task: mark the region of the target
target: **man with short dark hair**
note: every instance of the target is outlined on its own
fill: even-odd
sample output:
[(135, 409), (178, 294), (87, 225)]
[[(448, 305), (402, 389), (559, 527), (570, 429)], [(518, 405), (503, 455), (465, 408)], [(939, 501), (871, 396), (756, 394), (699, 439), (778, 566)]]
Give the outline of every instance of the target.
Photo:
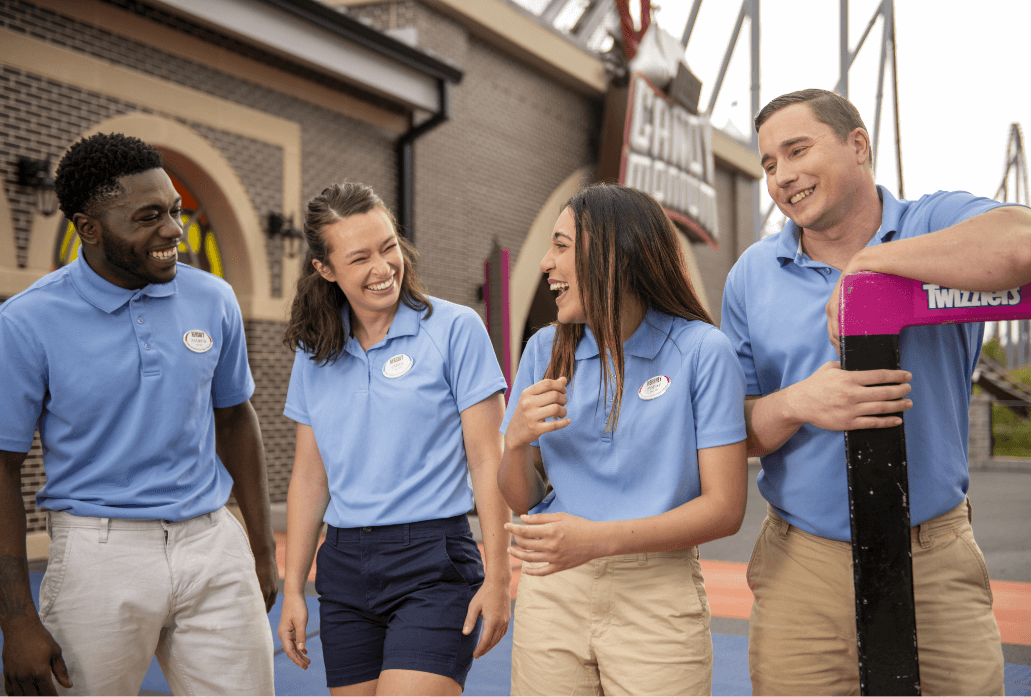
[(902, 370), (844, 371), (839, 368), (837, 311), (841, 276), (854, 270), (889, 273), (955, 288), (987, 291), (1013, 288), (1031, 282), (1031, 211), (958, 192), (939, 192), (916, 201), (897, 200), (872, 178), (870, 138), (855, 107), (834, 92), (807, 89), (774, 99), (755, 118), (769, 194), (789, 220), (784, 229), (749, 248), (732, 269), (725, 287), (721, 327), (734, 344), (747, 379), (746, 417), (749, 454), (763, 458), (757, 485), (770, 507), (748, 568), (748, 582), (755, 596), (748, 633), (750, 668), (754, 694), (859, 694), (859, 682), (844, 430), (898, 426), (896, 412), (905, 411), (914, 583), (921, 684), (927, 694), (1002, 694), (1003, 660), (986, 569), (969, 524), (967, 445), (969, 394), (983, 333), (982, 323), (908, 328), (900, 336)]
[[(3, 669), (6, 694), (54, 694), (51, 672), (62, 689), (79, 694), (137, 694), (152, 657), (156, 655), (175, 694), (269, 694), (273, 691), (271, 631), (265, 614), (275, 601), (278, 580), (260, 430), (249, 398), (253, 391), (240, 312), (231, 288), (221, 278), (176, 262), (181, 234), (180, 197), (161, 165), (160, 153), (136, 138), (99, 134), (74, 143), (57, 168), (56, 186), (63, 213), (72, 221), (82, 242), (79, 258), (0, 305), (0, 497), (0, 628), (4, 632)], [(50, 554), (37, 617), (29, 591), (20, 471), (36, 429), (40, 433), (47, 482), (36, 497), (39, 507), (48, 511)], [(235, 495), (251, 539), (224, 506), (231, 490)]]

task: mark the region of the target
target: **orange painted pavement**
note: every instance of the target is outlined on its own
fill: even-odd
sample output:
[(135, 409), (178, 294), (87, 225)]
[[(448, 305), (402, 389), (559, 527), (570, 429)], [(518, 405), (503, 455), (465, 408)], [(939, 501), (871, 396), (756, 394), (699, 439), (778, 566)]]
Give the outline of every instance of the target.
[(1003, 643), (1016, 645), (1031, 646), (1031, 583), (993, 580), (990, 583), (993, 595), (993, 609), (1000, 631)]
[[(712, 615), (719, 618), (749, 619), (753, 597), (745, 579), (746, 563), (700, 560)], [(1031, 583), (994, 580), (990, 582), (994, 600), (993, 607), (1003, 643), (1014, 645), (1031, 646)], [(277, 563), (281, 579), (285, 569), (286, 543), (285, 533), (276, 531), (275, 535), (277, 544)], [(510, 556), (512, 571), (511, 598), (515, 599), (521, 568), (521, 561)], [(314, 581), (316, 569), (314, 561), (307, 580)], [(325, 539), (320, 538), (319, 546)], [(480, 550), (482, 556), (483, 548), (481, 543)]]

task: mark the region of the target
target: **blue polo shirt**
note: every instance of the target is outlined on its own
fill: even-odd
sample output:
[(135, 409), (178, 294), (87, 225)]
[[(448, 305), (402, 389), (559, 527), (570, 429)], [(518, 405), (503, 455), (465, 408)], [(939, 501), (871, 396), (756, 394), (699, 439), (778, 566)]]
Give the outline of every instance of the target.
[[(338, 360), (319, 367), (305, 351), (296, 352), (284, 414), (298, 423), (311, 426), (326, 470), (331, 498), (324, 519), (331, 526), (347, 528), (417, 522), (466, 514), (473, 506), (460, 413), (507, 387), (484, 324), (472, 309), (430, 297), (433, 309), (429, 317), (400, 303), (386, 337), (366, 351), (350, 336)], [(345, 331), (349, 335), (349, 309), (345, 306), (342, 313)]]
[[(542, 435), (537, 443), (553, 491), (531, 511), (535, 513), (565, 512), (595, 521), (624, 520), (661, 514), (701, 495), (697, 450), (741, 442), (746, 436), (743, 414), (744, 380), (732, 348), (724, 335), (708, 323), (677, 318), (649, 309), (635, 333), (624, 344), (624, 392), (616, 430), (605, 431), (612, 398), (612, 382), (607, 402), (601, 402), (599, 349), (589, 327), (576, 348), (573, 378), (567, 389), (569, 426)], [(536, 333), (529, 341), (521, 359), (502, 429), (506, 430), (523, 390), (542, 379), (550, 361), (556, 327), (549, 326)]]
[(183, 520), (214, 511), (226, 504), (233, 482), (215, 453), (214, 407), (230, 407), (249, 399), (254, 387), (248, 365), (240, 308), (229, 285), (212, 275), (180, 263), (175, 280), (130, 291), (103, 280), (80, 257), (0, 305), (0, 392), (5, 398), (0, 414), (0, 450), (28, 452), (36, 429), (41, 436), (46, 483), (36, 496), (39, 508), (66, 511), (75, 515), (117, 518)]
[[(801, 249), (799, 228), (790, 220), (782, 231), (749, 247), (731, 270), (724, 291), (721, 328), (731, 340), (745, 374), (748, 394), (764, 396), (806, 379), (826, 362), (840, 360), (827, 338), (825, 308), (841, 272), (809, 258)], [(911, 327), (900, 333), (901, 366), (912, 373), (912, 408), (904, 417), (908, 464), (911, 522), (916, 526), (953, 508), (963, 502), (969, 483), (967, 456), (968, 415), (971, 380), (983, 337), (983, 323)], [(811, 534), (840, 541), (850, 540), (847, 476), (843, 432), (824, 430), (806, 423), (778, 450), (761, 458), (762, 468), (757, 480), (760, 492), (787, 522)], [(939, 231), (1003, 204), (963, 192), (938, 192), (915, 201), (897, 200), (881, 186), (882, 224), (867, 246)]]

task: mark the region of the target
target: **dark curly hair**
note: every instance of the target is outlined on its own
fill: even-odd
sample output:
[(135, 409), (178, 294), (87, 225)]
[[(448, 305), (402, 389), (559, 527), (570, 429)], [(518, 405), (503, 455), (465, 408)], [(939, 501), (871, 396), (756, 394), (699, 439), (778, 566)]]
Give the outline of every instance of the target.
[(56, 171), (55, 186), (62, 212), (70, 221), (77, 212), (96, 216), (100, 204), (124, 192), (124, 188), (118, 180), (122, 177), (162, 167), (162, 157), (160, 152), (140, 139), (122, 134), (98, 134), (82, 139), (71, 146), (60, 162)]

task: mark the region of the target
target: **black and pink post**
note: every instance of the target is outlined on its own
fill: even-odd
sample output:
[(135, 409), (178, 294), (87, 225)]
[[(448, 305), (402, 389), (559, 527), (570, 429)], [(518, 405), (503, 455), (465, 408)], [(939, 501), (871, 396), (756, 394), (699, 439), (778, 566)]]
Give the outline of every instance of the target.
[[(845, 433), (848, 478), (861, 695), (920, 695), (920, 686), (913, 590), (907, 462), (904, 426), (850, 431)], [(994, 292), (965, 291), (886, 274), (861, 272), (847, 275), (842, 282), (839, 310), (841, 363), (844, 370), (907, 369), (900, 365), (899, 332), (908, 326), (1009, 320), (1031, 318), (1031, 285)]]

